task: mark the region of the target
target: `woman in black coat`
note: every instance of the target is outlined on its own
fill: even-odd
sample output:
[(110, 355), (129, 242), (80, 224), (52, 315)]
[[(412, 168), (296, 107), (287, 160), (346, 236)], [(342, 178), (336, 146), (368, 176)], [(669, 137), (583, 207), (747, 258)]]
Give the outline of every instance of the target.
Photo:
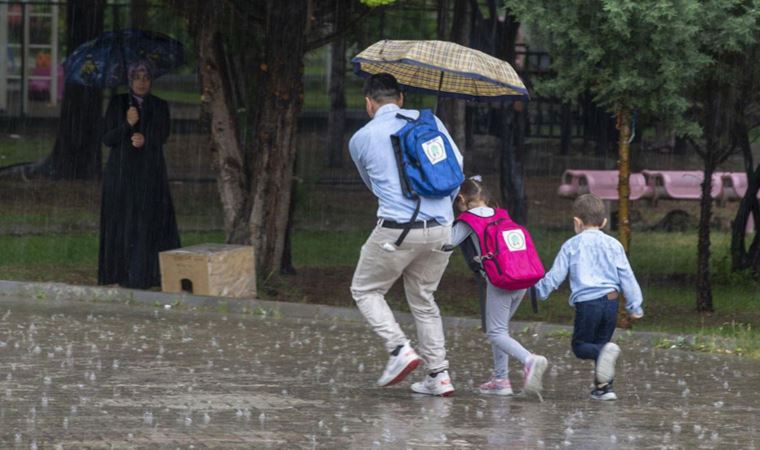
[(149, 63), (137, 63), (128, 70), (130, 93), (113, 96), (106, 111), (103, 141), (111, 150), (104, 174), (101, 207), (100, 240), (98, 284), (118, 284), (125, 287), (142, 289), (160, 285), (159, 252), (180, 247), (179, 235), (169, 187), (163, 147), (169, 135), (170, 120), (168, 104), (163, 100), (150, 94), (152, 80)]

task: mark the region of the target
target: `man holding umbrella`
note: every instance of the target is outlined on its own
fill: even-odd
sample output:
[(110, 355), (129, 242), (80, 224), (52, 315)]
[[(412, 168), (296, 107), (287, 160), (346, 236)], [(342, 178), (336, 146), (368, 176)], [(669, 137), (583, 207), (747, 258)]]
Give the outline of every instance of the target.
[[(391, 137), (408, 123), (396, 114), (415, 119), (420, 115), (418, 111), (402, 109), (404, 98), (396, 78), (386, 72), (368, 76), (363, 91), (370, 122), (354, 134), (349, 143), (350, 153), (364, 182), (378, 199), (378, 224), (362, 248), (351, 286), (352, 295), (359, 309), (372, 328), (384, 341), (385, 347), (390, 355), (385, 370), (376, 383), (380, 386), (388, 386), (400, 382), (424, 360), (428, 374), (423, 381), (412, 385), (412, 390), (418, 393), (441, 396), (451, 395), (455, 390), (449, 378), (444, 336), (440, 312), (433, 295), (448, 263), (450, 252), (442, 251), (442, 247), (449, 242), (453, 219), (452, 198), (421, 198), (420, 203), (403, 195), (400, 176)], [(419, 356), (398, 324), (384, 297), (396, 280), (403, 276), (406, 297), (417, 327)], [(451, 143), (458, 166), (462, 167), (462, 157), (444, 125), (436, 118), (438, 129)]]
[[(412, 384), (414, 392), (435, 395), (450, 395), (454, 390), (449, 378), (440, 313), (433, 297), (450, 255), (440, 251), (442, 244), (448, 244), (453, 220), (452, 201), (455, 195), (432, 198), (421, 197), (418, 210), (414, 200), (402, 194), (401, 184), (410, 177), (400, 178), (390, 136), (409, 125), (396, 114), (427, 121), (432, 118), (414, 111), (401, 110), (404, 101), (398, 85), (418, 92), (475, 101), (495, 102), (518, 98), (524, 100), (529, 98), (527, 89), (515, 70), (507, 63), (475, 50), (446, 41), (410, 41), (380, 40), (352, 58), (355, 74), (368, 78), (364, 90), (367, 111), (372, 120), (352, 137), (349, 147), (363, 180), (378, 199), (378, 224), (362, 249), (351, 287), (353, 296), (360, 310), (376, 333), (384, 339), (391, 358), (377, 384), (385, 386), (399, 382), (421, 362), (396, 322), (384, 298), (385, 294), (397, 278), (403, 276), (407, 300), (416, 322), (420, 353), (430, 373), (423, 382)], [(459, 167), (454, 164), (450, 168), (461, 168), (462, 156), (442, 123), (435, 117), (438, 130), (433, 134), (443, 134), (451, 146), (445, 153), (453, 155), (445, 161), (457, 160)], [(442, 151), (427, 153), (434, 145), (424, 149), (432, 165), (437, 165)], [(421, 167), (427, 164), (419, 157), (417, 166), (398, 163), (400, 167)], [(423, 149), (431, 141), (420, 144)]]

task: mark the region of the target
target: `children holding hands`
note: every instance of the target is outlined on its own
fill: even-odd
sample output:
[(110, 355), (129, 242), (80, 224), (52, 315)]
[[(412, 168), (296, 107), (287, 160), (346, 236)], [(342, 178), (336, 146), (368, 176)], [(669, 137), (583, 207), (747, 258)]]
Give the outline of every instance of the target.
[[(496, 207), (479, 177), (471, 177), (462, 184), (454, 204), (459, 215), (452, 230), (452, 245), (473, 246), (466, 253), (475, 253), (474, 259), (486, 281), (485, 330), (492, 347), (494, 367), (492, 377), (478, 388), (482, 394), (513, 395), (508, 375), (508, 362), (511, 355), (524, 365), (524, 391), (541, 394), (543, 374), (548, 364), (546, 357), (531, 353), (509, 334), (509, 322), (520, 304), (528, 286), (532, 286), (538, 299), (544, 300), (569, 277), (571, 294), (568, 302), (576, 309), (571, 349), (578, 358), (595, 360), (594, 388), (590, 398), (598, 400), (617, 400), (612, 386), (620, 347), (611, 341), (616, 326), (619, 297), (622, 292), (626, 300), (626, 310), (634, 320), (643, 317), (642, 294), (620, 241), (600, 231), (606, 224), (606, 207), (600, 199), (590, 194), (579, 196), (573, 204), (573, 222), (576, 235), (563, 244), (550, 270), (544, 275), (527, 230), (512, 222), (505, 210)], [(506, 275), (514, 276), (505, 282)], [(509, 267), (510, 262), (518, 265)]]
[(550, 270), (535, 286), (536, 295), (543, 301), (569, 277), (571, 293), (569, 302), (576, 310), (572, 340), (572, 349), (577, 358), (595, 360), (595, 387), (591, 394), (592, 398), (598, 400), (617, 400), (613, 387), (616, 361), (620, 353), (620, 347), (611, 341), (616, 326), (619, 294), (623, 294), (626, 301), (626, 309), (631, 318), (636, 319), (643, 317), (642, 294), (623, 247), (618, 240), (600, 231), (607, 223), (605, 205), (600, 199), (590, 194), (578, 196), (573, 205), (573, 222), (576, 235), (563, 244)]

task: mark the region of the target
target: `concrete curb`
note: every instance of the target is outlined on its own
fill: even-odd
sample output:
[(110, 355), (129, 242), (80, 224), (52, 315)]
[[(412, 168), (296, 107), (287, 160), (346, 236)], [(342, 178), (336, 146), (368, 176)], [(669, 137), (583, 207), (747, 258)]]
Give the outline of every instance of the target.
[[(71, 285), (63, 283), (31, 282), (0, 280), (0, 304), (11, 299), (33, 299), (60, 302), (68, 302), (72, 301), (98, 303), (136, 304), (146, 306), (170, 308), (181, 305), (186, 308), (236, 314), (255, 314), (304, 318), (313, 318), (365, 322), (357, 308), (338, 307), (323, 305), (262, 300), (252, 298), (246, 299), (195, 295), (186, 293), (170, 293), (129, 289), (117, 287), (89, 286)], [(552, 324), (541, 322), (526, 322), (514, 321), (510, 324), (514, 331), (542, 335), (556, 333), (572, 334), (572, 326)], [(443, 316), (443, 323), (448, 328), (478, 328), (482, 325), (479, 318)], [(636, 338), (651, 342), (674, 336), (665, 333), (645, 332), (635, 332), (617, 329), (616, 337)], [(396, 319), (399, 323), (414, 323), (411, 313), (394, 312)]]

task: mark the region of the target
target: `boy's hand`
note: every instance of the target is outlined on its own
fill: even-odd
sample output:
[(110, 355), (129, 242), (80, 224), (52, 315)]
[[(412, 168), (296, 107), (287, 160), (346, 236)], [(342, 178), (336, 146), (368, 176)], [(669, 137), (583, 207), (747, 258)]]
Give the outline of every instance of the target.
[(629, 317), (633, 320), (638, 320), (644, 317), (643, 311), (642, 313), (629, 312)]

